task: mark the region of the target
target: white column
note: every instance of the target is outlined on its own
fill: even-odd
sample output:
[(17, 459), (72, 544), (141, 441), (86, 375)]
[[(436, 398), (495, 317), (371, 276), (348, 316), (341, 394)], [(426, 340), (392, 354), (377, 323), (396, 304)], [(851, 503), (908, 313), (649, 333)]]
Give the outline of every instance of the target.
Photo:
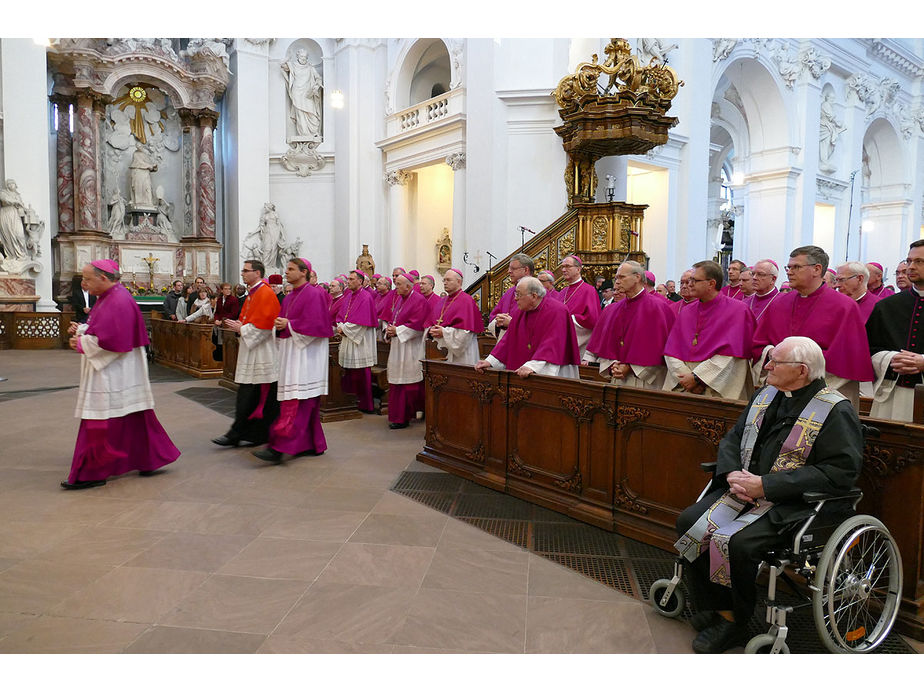
[[(464, 273), (463, 264), (463, 254), (467, 251), (473, 254), (477, 252), (476, 248), (469, 249), (466, 227), (466, 179), (465, 154), (459, 153), (448, 156), (446, 162), (453, 170), (453, 204), (451, 236), (453, 249), (451, 262), (453, 267), (460, 268)], [(475, 279), (476, 275), (466, 277), (466, 285)]]
[(386, 174), (385, 180), (388, 187), (387, 199), (388, 215), (388, 224), (385, 235), (387, 240), (380, 260), (379, 273), (390, 276), (392, 269), (396, 266), (403, 266), (408, 269), (407, 264), (409, 260), (406, 254), (411, 245), (405, 242), (408, 231), (408, 207), (409, 201), (408, 186), (413, 174), (401, 170), (397, 170)]
[(0, 79), (2, 86), (3, 142), (3, 171), (6, 178), (15, 180), (24, 203), (32, 206), (40, 220), (45, 222), (45, 229), (41, 239), (41, 255), (38, 259), (43, 268), (36, 278), (37, 312), (57, 312), (52, 284), (51, 218), (50, 193), (52, 189), (48, 152), (49, 132), (49, 104), (47, 90), (48, 81), (45, 48), (36, 44), (32, 39), (4, 39), (0, 40), (2, 72)]

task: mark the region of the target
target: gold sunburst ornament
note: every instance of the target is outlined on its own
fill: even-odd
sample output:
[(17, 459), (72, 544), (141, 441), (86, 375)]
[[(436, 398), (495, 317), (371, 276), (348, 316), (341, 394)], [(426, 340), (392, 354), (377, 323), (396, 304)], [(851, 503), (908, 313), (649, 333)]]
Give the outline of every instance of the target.
[[(139, 143), (145, 144), (147, 139), (145, 131), (146, 127), (154, 134), (154, 126), (150, 123), (146, 123), (142, 111), (147, 110), (147, 104), (151, 102), (151, 98), (145, 88), (139, 85), (135, 85), (130, 88), (126, 94), (113, 101), (114, 105), (123, 111), (129, 106), (134, 106), (134, 116), (129, 122), (131, 133)], [(166, 116), (162, 113), (157, 125), (162, 133), (165, 129), (164, 122)]]
[(131, 100), (137, 103), (141, 103), (145, 102), (147, 98), (147, 94), (144, 88), (139, 86), (135, 86), (130, 89), (129, 94)]

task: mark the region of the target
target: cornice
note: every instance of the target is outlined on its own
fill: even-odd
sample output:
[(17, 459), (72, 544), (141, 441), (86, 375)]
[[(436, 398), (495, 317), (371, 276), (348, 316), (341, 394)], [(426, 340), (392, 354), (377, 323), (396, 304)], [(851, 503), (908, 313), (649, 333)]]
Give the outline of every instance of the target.
[(911, 78), (916, 79), (924, 76), (924, 59), (909, 51), (893, 40), (877, 38), (863, 40), (867, 45), (867, 55), (875, 59), (894, 70)]

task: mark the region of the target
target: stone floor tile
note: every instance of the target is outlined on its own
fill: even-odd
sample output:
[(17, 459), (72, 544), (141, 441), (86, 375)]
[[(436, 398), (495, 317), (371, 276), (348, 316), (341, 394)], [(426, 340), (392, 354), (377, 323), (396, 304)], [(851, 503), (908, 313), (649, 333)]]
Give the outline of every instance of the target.
[(626, 594), (539, 555), (529, 554), (529, 583), (528, 592), (530, 596), (560, 597), (564, 598), (637, 603), (634, 599)]
[(111, 565), (91, 565), (81, 562), (74, 563), (62, 559), (54, 561), (33, 559), (22, 561), (4, 571), (0, 576), (0, 611), (14, 613), (45, 613), (63, 600), (94, 582), (113, 569)]
[(127, 653), (174, 654), (243, 654), (256, 653), (267, 637), (262, 634), (243, 633), (195, 628), (184, 628), (165, 626), (153, 626), (142, 634), (123, 651)]
[(309, 582), (222, 575), (212, 575), (194, 591), (184, 598), (172, 612), (159, 620), (162, 625), (194, 627), (240, 632), (269, 634), (290, 610), (308, 586)]
[(192, 525), (199, 521), (213, 509), (214, 504), (210, 503), (167, 501), (140, 501), (132, 504), (130, 509), (112, 518), (103, 524), (110, 526), (169, 531), (188, 531)]
[(337, 510), (359, 512), (369, 512), (378, 502), (385, 491), (377, 489), (369, 489), (347, 488), (328, 486), (319, 486), (308, 494), (304, 507), (315, 509)]
[(432, 508), (389, 490), (381, 498), (371, 511), (376, 514), (395, 515), (410, 515), (430, 517), (434, 518), (447, 516)]
[(422, 584), (424, 588), (495, 594), (527, 594), (528, 554), (505, 551), (489, 551), (482, 549), (445, 549), (441, 548), (436, 550), (433, 560)]
[(502, 595), (480, 594), (447, 590), (421, 589), (415, 597), (404, 625), (388, 640), (396, 645), (436, 648), (443, 650), (460, 650), (489, 653), (520, 653), (524, 652), (527, 608), (526, 595)]
[(52, 561), (57, 560), (62, 556), (71, 556), (74, 560), (116, 566), (122, 565), (167, 536), (167, 532), (116, 527), (97, 526), (89, 527), (78, 527), (77, 532), (39, 555), (40, 559)]
[(350, 542), (435, 547), (438, 542), (448, 518), (444, 515), (433, 517), (400, 515), (370, 514), (363, 523), (350, 538)]
[(604, 653), (639, 654), (656, 652), (646, 616), (647, 607), (639, 602), (606, 602), (548, 597), (529, 597), (529, 609), (526, 630), (526, 651), (532, 653)]
[(259, 537), (251, 542), (247, 547), (216, 571), (221, 574), (256, 577), (290, 579), (312, 581), (325, 569), (342, 545), (338, 542), (330, 542)]
[[(38, 618), (37, 614), (7, 613), (0, 612), (0, 639), (1, 639), (19, 630)], [(2, 648), (0, 648), (0, 652), (3, 652)]]
[(142, 552), (126, 563), (127, 566), (206, 572), (214, 572), (236, 556), (253, 540), (251, 537), (201, 534), (176, 532), (168, 534), (151, 547)]
[(296, 508), (279, 508), (270, 523), (262, 532), (260, 536), (282, 538), (346, 542), (367, 517), (368, 513), (364, 512), (333, 510), (320, 510)]
[(20, 560), (33, 557), (52, 547), (79, 534), (84, 530), (84, 526), (67, 524), (55, 522), (0, 522), (0, 557)]
[(41, 616), (4, 638), (0, 640), (0, 653), (18, 653), (60, 654), (69, 653), (81, 654), (118, 652), (131, 643), (146, 628), (145, 624), (116, 622), (108, 620), (97, 620)]
[(696, 635), (696, 631), (686, 622), (680, 619), (667, 618), (659, 614), (652, 608), (648, 607), (645, 611), (649, 629), (651, 633), (656, 652), (660, 654), (693, 654), (692, 642)]
[(386, 644), (368, 644), (352, 643), (323, 638), (303, 638), (296, 636), (270, 635), (259, 649), (257, 653), (266, 654), (392, 654), (393, 646)]
[(281, 511), (274, 507), (266, 507), (254, 504), (219, 504), (208, 509), (205, 514), (191, 522), (188, 527), (188, 531), (202, 534), (256, 536), (272, 524), (275, 518)]
[(458, 519), (450, 518), (447, 522), (438, 544), (438, 548), (447, 550), (460, 549), (483, 549), (493, 551), (505, 551), (521, 553), (529, 553), (524, 549), (517, 545), (494, 536), (480, 529)]
[(344, 545), (318, 578), (318, 583), (330, 583), (418, 587), (429, 569), (435, 550), (427, 547), (349, 543)]

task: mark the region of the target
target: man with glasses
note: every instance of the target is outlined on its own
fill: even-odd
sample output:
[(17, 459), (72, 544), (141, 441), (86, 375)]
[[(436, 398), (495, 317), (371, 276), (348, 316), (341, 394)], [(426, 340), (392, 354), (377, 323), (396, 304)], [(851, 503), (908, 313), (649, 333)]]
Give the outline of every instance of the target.
[(680, 289), (679, 294), (681, 300), (675, 302), (670, 306), (677, 316), (687, 306), (694, 303), (698, 300), (692, 296), (693, 276), (693, 269), (688, 269), (681, 274), (680, 281)]
[[(717, 654), (744, 643), (749, 637), (747, 626), (756, 606), (756, 581), (759, 565), (766, 551), (785, 543), (778, 531), (810, 506), (801, 499), (804, 492), (842, 494), (852, 487), (860, 473), (863, 457), (863, 437), (857, 413), (844, 396), (825, 386), (826, 362), (819, 346), (806, 337), (788, 337), (773, 348), (767, 363), (767, 386), (756, 393), (735, 424), (719, 444), (714, 483), (709, 493), (680, 514), (676, 523), (680, 540), (674, 545), (691, 564), (683, 572), (697, 611), (690, 623), (699, 632), (692, 644), (695, 653)], [(839, 520), (851, 510), (848, 500), (827, 502), (821, 512), (824, 519)]]
[(837, 267), (835, 279), (835, 286), (837, 290), (853, 299), (858, 305), (864, 325), (879, 298), (867, 289), (867, 284), (869, 276), (867, 265), (857, 262), (849, 262)]
[(720, 265), (710, 260), (694, 263), (691, 293), (697, 300), (695, 304), (680, 311), (664, 346), (664, 359), (668, 369), (663, 389), (730, 399), (747, 399), (752, 391), (749, 367), (749, 356), (755, 325), (754, 317), (742, 302), (721, 294), (723, 273)]
[(519, 280), (526, 276), (533, 276), (535, 267), (533, 259), (525, 253), (517, 253), (511, 259), (508, 265), (508, 276), (511, 281), (512, 285), (501, 297), (489, 316), (486, 332), (499, 339), (502, 334), (509, 326), (513, 318), (518, 311), (517, 303), (514, 298), (515, 288)]
[(819, 345), (825, 356), (827, 371), (825, 377), (828, 385), (840, 391), (857, 407), (859, 402), (859, 383), (873, 381), (873, 372), (864, 324), (855, 301), (831, 289), (824, 283), (823, 276), (828, 266), (829, 258), (823, 249), (811, 245), (793, 249), (785, 269), (792, 291), (776, 298), (768, 307), (758, 325), (754, 336), (753, 353), (755, 382), (762, 378), (760, 371), (772, 347), (790, 336), (807, 336)]
[(224, 327), (240, 334), (235, 380), (238, 386), (234, 422), (227, 433), (211, 440), (217, 445), (238, 447), (243, 440), (254, 444), (262, 444), (268, 442), (269, 428), (280, 412), (277, 398), (278, 352), (274, 337), (274, 323), (280, 312), (280, 305), (275, 293), (264, 280), (265, 267), (261, 261), (248, 260), (243, 263), (241, 276), (248, 289), (238, 320), (225, 319)]
[(768, 259), (757, 261), (751, 273), (754, 291), (745, 301), (757, 320), (761, 319), (768, 306), (780, 293), (776, 286), (776, 282), (779, 270), (775, 261)]
[(575, 255), (570, 255), (561, 260), (561, 269), (565, 285), (556, 298), (565, 305), (572, 317), (578, 342), (579, 353), (583, 353), (598, 320), (601, 310), (599, 297), (593, 287), (582, 279), (582, 261)]
[(895, 278), (896, 276), (896, 284), (898, 291), (905, 291), (910, 289), (911, 283), (907, 275), (907, 262), (903, 260), (896, 267)]
[(871, 417), (904, 421), (912, 421), (914, 390), (915, 385), (924, 383), (924, 284), (924, 239), (911, 243), (906, 261), (908, 278), (912, 285), (909, 289), (884, 298), (876, 303), (866, 325), (866, 330), (876, 375), (871, 413)]

